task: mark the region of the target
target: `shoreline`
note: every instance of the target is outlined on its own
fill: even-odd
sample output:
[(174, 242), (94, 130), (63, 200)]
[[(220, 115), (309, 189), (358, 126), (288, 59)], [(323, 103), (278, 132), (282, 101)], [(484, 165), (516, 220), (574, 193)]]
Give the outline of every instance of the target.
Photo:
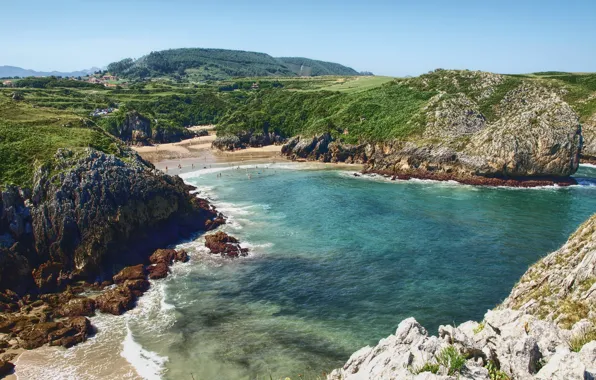
[(492, 177), (472, 176), (465, 176), (448, 173), (438, 173), (414, 170), (397, 172), (377, 170), (368, 170), (364, 169), (361, 174), (375, 174), (384, 176), (393, 180), (407, 180), (414, 179), (439, 181), (443, 182), (452, 181), (467, 185), (494, 187), (513, 187), (526, 188), (552, 186), (565, 187), (579, 184), (573, 177), (564, 177), (560, 178), (552, 177), (532, 177), (509, 179)]
[[(200, 170), (205, 168), (203, 166), (192, 168), (191, 163), (196, 162), (200, 162), (201, 158), (205, 160), (209, 159), (214, 169), (218, 167), (225, 167), (221, 165), (236, 163), (249, 164), (256, 163), (264, 163), (271, 162), (260, 158), (259, 158), (249, 154), (247, 160), (241, 158), (245, 152), (240, 151), (234, 154), (219, 154), (210, 149), (201, 151), (203, 154), (193, 157), (188, 157), (177, 161), (175, 160), (165, 160), (154, 163), (155, 167), (159, 169), (165, 167), (166, 164), (170, 163), (181, 162), (185, 164), (179, 173), (172, 170), (170, 174), (174, 175), (192, 172), (194, 170)], [(361, 164), (346, 164), (341, 162), (333, 163), (328, 163), (317, 161), (298, 160), (294, 161), (288, 160), (284, 158), (276, 163), (289, 163), (296, 164), (296, 166), (308, 165), (312, 165), (313, 168), (319, 167), (323, 168), (336, 169), (340, 170), (345, 169), (357, 170), (358, 172), (363, 173)], [(22, 352), (27, 352), (22, 349), (18, 356), (13, 361), (15, 364), (23, 366), (20, 362)], [(396, 176), (396, 179), (405, 180), (421, 177), (411, 176), (406, 179), (404, 174), (401, 178)], [(17, 374), (12, 374), (5, 378), (10, 379), (18, 379)], [(121, 357), (122, 360), (134, 367), (134, 364), (130, 362), (126, 357)], [(368, 171), (367, 173), (373, 173), (387, 177), (389, 175)], [(481, 184), (480, 186), (496, 186), (489, 184)], [(268, 157), (278, 158), (282, 156), (273, 155)], [(443, 181), (452, 181), (456, 179), (443, 179)], [(125, 319), (125, 316), (119, 316), (118, 319)], [(38, 360), (43, 357), (36, 357), (32, 360)], [(146, 295), (140, 298), (140, 300), (150, 296)], [(423, 179), (430, 179), (437, 180), (436, 178), (420, 178)], [(26, 361), (31, 360), (32, 359), (28, 357)], [(510, 185), (499, 185), (502, 186), (512, 186)], [(242, 161), (238, 161), (239, 157)], [(153, 289), (154, 284), (152, 284)]]

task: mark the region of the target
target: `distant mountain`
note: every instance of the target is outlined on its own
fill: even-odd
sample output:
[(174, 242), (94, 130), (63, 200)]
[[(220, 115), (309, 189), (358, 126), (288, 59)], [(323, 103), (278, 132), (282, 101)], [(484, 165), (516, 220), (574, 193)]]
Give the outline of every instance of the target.
[(107, 70), (111, 73), (122, 77), (137, 78), (164, 77), (182, 77), (194, 80), (222, 80), (240, 77), (283, 76), (287, 77), (302, 76), (339, 75), (360, 75), (354, 69), (335, 63), (293, 57), (281, 58), (276, 58), (264, 53), (220, 49), (182, 48), (153, 52), (136, 60), (129, 58), (108, 65)]
[(70, 72), (57, 72), (59, 71), (44, 72), (20, 68), (21, 67), (9, 66), (0, 66), (0, 78), (13, 77), (19, 77), (42, 76), (54, 76), (71, 77), (84, 76), (99, 70), (101, 69), (94, 67), (90, 69), (78, 71)]

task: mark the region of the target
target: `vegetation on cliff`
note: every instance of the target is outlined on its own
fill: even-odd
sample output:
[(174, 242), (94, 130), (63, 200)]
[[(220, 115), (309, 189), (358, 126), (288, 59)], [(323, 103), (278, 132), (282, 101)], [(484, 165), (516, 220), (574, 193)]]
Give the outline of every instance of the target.
[(76, 150), (90, 147), (107, 153), (121, 155), (122, 144), (116, 139), (110, 136), (91, 122), (71, 113), (48, 108), (39, 108), (22, 101), (16, 101), (6, 96), (0, 96), (0, 186), (11, 184), (27, 187), (31, 187), (33, 179), (33, 174), (37, 167), (51, 160), (55, 152), (60, 148), (70, 148)]

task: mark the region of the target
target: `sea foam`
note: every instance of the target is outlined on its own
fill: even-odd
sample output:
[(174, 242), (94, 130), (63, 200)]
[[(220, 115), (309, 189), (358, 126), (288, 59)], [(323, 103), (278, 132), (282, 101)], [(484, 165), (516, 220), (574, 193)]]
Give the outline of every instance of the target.
[(135, 369), (138, 374), (144, 379), (149, 380), (160, 380), (162, 375), (165, 370), (165, 364), (169, 358), (160, 356), (156, 353), (145, 349), (134, 340), (128, 322), (126, 326), (127, 334), (122, 344), (121, 356), (127, 360)]

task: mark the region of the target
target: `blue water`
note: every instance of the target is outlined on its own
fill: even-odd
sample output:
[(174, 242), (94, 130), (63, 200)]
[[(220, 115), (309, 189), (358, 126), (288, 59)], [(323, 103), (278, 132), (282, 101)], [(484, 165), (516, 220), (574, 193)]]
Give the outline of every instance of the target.
[[(596, 180), (581, 179), (583, 185), (566, 188), (518, 189), (481, 188), (456, 184), (421, 181), (390, 181), (378, 178), (355, 177), (347, 171), (306, 169), (304, 165), (277, 164), (267, 168), (207, 170), (185, 175), (185, 180), (196, 186), (230, 218), (223, 230), (237, 237), (251, 249), (250, 257), (232, 261), (214, 257), (204, 251), (202, 237), (181, 245), (191, 252), (191, 262), (164, 283), (166, 309), (175, 316), (175, 322), (160, 331), (147, 334), (138, 326), (130, 324), (135, 339), (147, 349), (169, 358), (164, 377), (206, 379), (264, 379), (303, 375), (313, 376), (342, 365), (353, 351), (393, 333), (401, 319), (413, 316), (434, 334), (439, 325), (481, 319), (486, 311), (500, 303), (529, 265), (562, 245), (573, 231), (596, 210)], [(596, 177), (596, 169), (582, 168), (577, 177)]]

